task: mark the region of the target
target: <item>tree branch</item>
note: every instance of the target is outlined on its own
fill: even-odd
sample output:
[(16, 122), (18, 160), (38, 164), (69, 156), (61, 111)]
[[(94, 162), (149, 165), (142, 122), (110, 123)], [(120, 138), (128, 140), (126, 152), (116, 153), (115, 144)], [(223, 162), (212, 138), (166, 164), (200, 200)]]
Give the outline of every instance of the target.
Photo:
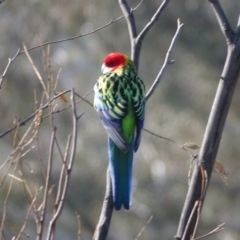
[(228, 44), (232, 44), (234, 39), (234, 32), (231, 27), (227, 18), (218, 0), (209, 0), (213, 9), (217, 19), (220, 27), (222, 31), (224, 36), (227, 43)]
[[(0, 135), (0, 139), (1, 138), (8, 134), (14, 130), (18, 127), (23, 126), (29, 121), (40, 113), (40, 111), (41, 111), (47, 108), (51, 102), (52, 102), (56, 99), (67, 93), (71, 91), (72, 90), (67, 90), (65, 91), (60, 93), (51, 98), (46, 104), (42, 106), (37, 110), (22, 121), (18, 122), (17, 124), (1, 133)], [(82, 100), (91, 106), (93, 105), (87, 100), (84, 98), (88, 95), (93, 91), (91, 89), (90, 91), (83, 96), (83, 97), (76, 93), (74, 94), (80, 98), (80, 100), (76, 102), (78, 103)], [(64, 110), (72, 106), (70, 105), (60, 110), (53, 110), (51, 113), (52, 114), (59, 113), (59, 112)], [(46, 115), (40, 117), (42, 118), (37, 120), (40, 121), (45, 118), (50, 116), (50, 113)]]
[[(234, 36), (226, 36), (227, 41), (234, 41), (230, 44), (228, 44), (228, 50), (224, 66), (212, 107), (202, 143), (197, 161), (195, 163), (194, 169), (190, 184), (182, 212), (178, 228), (177, 235), (174, 237), (179, 240), (190, 239), (194, 232), (198, 223), (198, 214), (196, 210), (189, 224), (187, 223), (197, 201), (201, 201), (201, 205), (199, 212), (201, 211), (209, 183), (215, 161), (223, 130), (236, 84), (240, 73), (240, 31), (238, 34), (234, 34)], [(204, 181), (203, 171), (205, 174), (206, 172), (207, 182)], [(217, 1), (210, 1), (211, 3), (216, 4)], [(201, 192), (203, 188), (205, 191)], [(217, 16), (219, 18), (218, 13)]]
[(158, 20), (161, 14), (166, 7), (170, 0), (164, 0), (151, 19), (142, 30), (138, 35), (136, 39), (134, 39), (134, 47), (132, 51), (132, 59), (135, 64), (136, 68), (137, 69), (138, 69), (140, 57), (141, 49), (142, 45), (142, 41), (149, 31)]
[[(72, 114), (73, 124), (72, 137), (73, 141), (72, 141), (70, 157), (68, 165), (66, 163), (68, 155), (68, 151), (70, 142), (70, 137), (68, 141), (63, 164), (63, 168), (65, 169), (65, 177), (64, 182), (61, 178), (59, 181), (60, 186), (58, 191), (58, 195), (56, 201), (57, 207), (52, 219), (51, 219), (48, 230), (47, 237), (46, 239), (48, 240), (52, 239), (54, 232), (53, 233), (54, 228), (53, 228), (62, 211), (66, 196), (70, 179), (71, 174), (73, 165), (75, 159), (77, 142), (77, 127), (78, 121), (83, 114), (82, 113), (79, 117), (77, 114), (76, 108), (75, 93), (73, 88), (71, 91)], [(62, 191), (60, 195), (59, 191)]]
[[(56, 44), (64, 42), (73, 40), (90, 35), (94, 33), (107, 27), (113, 23), (123, 18), (125, 16), (121, 16), (119, 17), (111, 20), (107, 23), (106, 24), (86, 33), (82, 34), (79, 34), (75, 36), (64, 39), (60, 39), (60, 40), (46, 42), (40, 45), (35, 46), (27, 49), (27, 51), (29, 51), (45, 46), (49, 45)], [(24, 53), (26, 51), (20, 51), (17, 56), (18, 56)]]
[(183, 25), (180, 21), (178, 18), (177, 24), (178, 24), (176, 32), (172, 40), (166, 55), (164, 63), (159, 73), (154, 81), (154, 82), (145, 97), (146, 101), (150, 98), (153, 93), (158, 85), (161, 79), (166, 68), (169, 64), (173, 63), (170, 59), (170, 55), (173, 48), (175, 42), (178, 36)]
[[(119, 4), (126, 20), (129, 32), (131, 43), (131, 52), (133, 55), (134, 49), (134, 43), (135, 39), (137, 36), (137, 32), (136, 25), (133, 13), (133, 12), (132, 8), (131, 10), (126, 0), (119, 0)], [(133, 58), (133, 56), (130, 57)]]
[(11, 132), (18, 127), (23, 126), (30, 120), (36, 116), (40, 111), (48, 107), (50, 103), (56, 99), (57, 98), (66, 93), (70, 92), (70, 90), (67, 90), (55, 96), (49, 101), (44, 105), (37, 110), (29, 116), (24, 120), (18, 123), (12, 127), (8, 129), (0, 134), (0, 138), (4, 137), (6, 135)]
[(40, 218), (40, 222), (39, 226), (37, 230), (37, 240), (41, 240), (42, 239), (43, 231), (45, 223), (45, 219), (46, 211), (48, 200), (47, 201), (48, 196), (50, 179), (51, 179), (52, 168), (53, 156), (54, 144), (56, 131), (56, 127), (53, 126), (51, 139), (49, 151), (48, 162), (47, 173), (45, 181), (44, 193), (42, 205), (42, 209)]
[[(1, 77), (0, 78), (0, 89), (1, 89), (3, 81), (9, 68), (11, 64), (19, 54), (20, 50), (19, 48), (18, 51), (16, 53), (13, 58), (10, 58), (8, 59), (8, 63)], [(1, 5), (1, 1), (0, 3)]]
[(93, 237), (93, 240), (101, 240), (106, 239), (110, 225), (113, 209), (112, 187), (111, 183), (111, 179), (109, 170), (108, 168), (106, 179), (106, 191), (104, 200), (101, 212), (100, 218)]
[(217, 233), (224, 230), (224, 227), (225, 223), (223, 223), (219, 225), (214, 229), (208, 233), (194, 239), (195, 240), (197, 240), (205, 238)]
[[(125, 17), (125, 15), (123, 15), (115, 19), (112, 19), (107, 23), (106, 24), (95, 29), (86, 33), (75, 35), (77, 36), (70, 37), (65, 39), (61, 39), (59, 40), (46, 42), (40, 45), (35, 46), (28, 49), (26, 50), (29, 51), (45, 46), (60, 43), (73, 40), (90, 35), (105, 28), (106, 28), (113, 23), (114, 23)], [(132, 13), (141, 5), (142, 1), (135, 7), (135, 8), (130, 10), (130, 14), (133, 15)], [(17, 53), (16, 57), (24, 53), (25, 51), (23, 50)], [(123, 0), (124, 2), (126, 1), (124, 0)]]
[[(106, 28), (113, 23), (114, 23), (125, 17), (128, 16), (128, 11), (129, 9), (129, 17), (130, 19), (133, 18), (133, 23), (134, 21), (133, 12), (140, 6), (143, 0), (133, 9), (130, 9), (127, 4), (126, 10), (126, 13), (127, 15), (123, 15), (115, 19), (111, 19), (108, 23), (93, 30), (83, 34), (79, 34), (75, 36), (69, 38), (57, 40), (55, 41), (51, 41), (43, 43), (43, 44), (28, 48), (29, 49), (21, 50), (19, 49), (15, 55), (12, 59), (8, 58), (8, 63), (0, 79), (0, 90), (4, 78), (11, 64), (15, 59), (15, 58), (24, 53), (42, 47), (49, 45), (57, 44), (60, 43), (73, 40), (90, 35), (105, 28)], [(0, 5), (3, 1), (4, 3), (4, 0), (0, 0)], [(134, 29), (132, 26), (131, 28), (133, 31), (132, 31), (134, 34)], [(123, 8), (125, 8), (125, 3), (123, 3)], [(127, 2), (124, 0), (122, 0), (123, 2)], [(135, 32), (136, 30), (136, 26), (135, 28)], [(134, 22), (134, 27), (135, 25), (135, 23)], [(118, 1), (122, 2), (121, 1), (121, 0)], [(129, 8), (128, 10), (127, 7)]]
[(164, 0), (151, 19), (138, 35), (137, 40), (138, 41), (142, 42), (144, 38), (152, 27), (156, 22), (157, 21), (158, 21), (161, 14), (163, 12), (170, 0)]
[(167, 5), (170, 0), (164, 0), (153, 16), (149, 22), (143, 29), (139, 35), (137, 33), (136, 25), (134, 17), (133, 12), (136, 8), (140, 6), (143, 1), (143, 0), (139, 3), (139, 4), (134, 10), (130, 9), (130, 8), (126, 0), (119, 0), (119, 4), (124, 15), (128, 26), (129, 33), (131, 45), (131, 58), (135, 65), (136, 69), (138, 69), (142, 42), (144, 38), (147, 34), (148, 32), (159, 18), (161, 14)]

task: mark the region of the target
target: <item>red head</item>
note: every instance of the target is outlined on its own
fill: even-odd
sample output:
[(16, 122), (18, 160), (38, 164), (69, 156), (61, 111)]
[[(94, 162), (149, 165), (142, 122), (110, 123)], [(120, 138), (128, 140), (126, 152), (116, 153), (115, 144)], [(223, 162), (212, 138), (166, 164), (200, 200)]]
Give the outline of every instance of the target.
[(102, 66), (102, 70), (103, 74), (110, 72), (113, 72), (114, 70), (119, 68), (125, 65), (127, 61), (128, 57), (127, 56), (122, 54), (122, 53), (117, 52), (113, 52), (106, 56), (106, 57)]

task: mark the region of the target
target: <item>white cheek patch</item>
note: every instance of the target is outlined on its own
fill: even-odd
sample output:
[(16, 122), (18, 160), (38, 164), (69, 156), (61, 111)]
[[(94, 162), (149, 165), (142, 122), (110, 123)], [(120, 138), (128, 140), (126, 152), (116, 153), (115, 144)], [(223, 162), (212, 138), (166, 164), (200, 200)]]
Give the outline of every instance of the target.
[(101, 68), (102, 73), (105, 74), (111, 72), (112, 68), (107, 67), (104, 63)]

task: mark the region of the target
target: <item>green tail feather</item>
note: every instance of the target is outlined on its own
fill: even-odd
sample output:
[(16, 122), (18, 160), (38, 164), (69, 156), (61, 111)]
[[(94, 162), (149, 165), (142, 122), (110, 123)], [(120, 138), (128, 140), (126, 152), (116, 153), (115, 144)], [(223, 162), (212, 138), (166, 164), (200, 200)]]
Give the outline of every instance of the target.
[(131, 194), (132, 174), (132, 170), (134, 150), (134, 145), (132, 140), (132, 142), (127, 153), (123, 153), (109, 137), (109, 144), (108, 149), (109, 161), (110, 171), (112, 183), (113, 191), (113, 195), (114, 205), (116, 210), (120, 210), (122, 206), (123, 205), (125, 209), (129, 210), (130, 205), (131, 201)]

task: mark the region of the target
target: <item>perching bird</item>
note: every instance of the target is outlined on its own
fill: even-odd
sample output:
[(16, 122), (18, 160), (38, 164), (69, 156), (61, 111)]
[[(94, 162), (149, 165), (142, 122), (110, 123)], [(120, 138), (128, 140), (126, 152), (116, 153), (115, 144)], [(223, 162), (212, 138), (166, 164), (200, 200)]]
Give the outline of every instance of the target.
[(129, 57), (118, 52), (114, 52), (109, 54), (104, 60), (102, 67), (102, 71), (103, 75), (98, 79), (94, 87), (95, 96), (94, 99), (94, 105), (100, 116), (102, 123), (108, 134), (108, 149), (109, 165), (113, 191), (113, 198), (115, 209), (117, 210), (121, 209), (122, 205), (128, 210), (131, 202), (131, 193), (132, 171), (134, 152), (136, 152), (139, 146), (141, 139), (141, 132), (143, 128), (145, 108), (145, 86), (143, 82), (139, 77), (135, 68), (134, 64)]

